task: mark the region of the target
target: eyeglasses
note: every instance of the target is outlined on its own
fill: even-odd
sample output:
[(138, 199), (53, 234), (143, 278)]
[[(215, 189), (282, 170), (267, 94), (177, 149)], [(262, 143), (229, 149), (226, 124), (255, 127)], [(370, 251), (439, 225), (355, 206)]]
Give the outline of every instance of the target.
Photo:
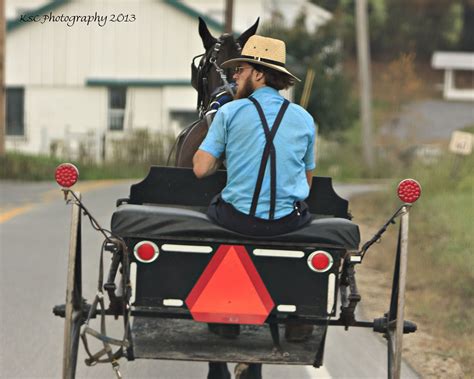
[(246, 67), (240, 66), (238, 66), (234, 68), (234, 74), (239, 74), (239, 75), (244, 71), (242, 70), (249, 69), (253, 69), (253, 67), (249, 66), (244, 66)]

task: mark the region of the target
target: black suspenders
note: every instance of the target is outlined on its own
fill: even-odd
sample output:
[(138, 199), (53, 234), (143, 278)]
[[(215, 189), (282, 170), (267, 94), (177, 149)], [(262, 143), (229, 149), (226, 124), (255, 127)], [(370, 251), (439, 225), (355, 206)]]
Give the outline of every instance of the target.
[(285, 99), (276, 118), (271, 130), (269, 128), (263, 110), (257, 100), (250, 96), (248, 100), (252, 101), (256, 108), (260, 117), (264, 131), (266, 140), (266, 144), (264, 148), (256, 184), (249, 215), (255, 217), (259, 197), (265, 173), (265, 169), (269, 158), (270, 158), (270, 202), (269, 219), (274, 220), (276, 197), (276, 153), (273, 140), (284, 115), (289, 105), (289, 101)]

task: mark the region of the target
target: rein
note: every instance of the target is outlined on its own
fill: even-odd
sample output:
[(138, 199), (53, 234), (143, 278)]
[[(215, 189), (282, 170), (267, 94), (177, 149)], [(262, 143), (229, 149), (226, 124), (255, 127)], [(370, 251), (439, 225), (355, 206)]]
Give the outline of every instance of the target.
[[(230, 85), (227, 79), (227, 77), (224, 71), (217, 63), (217, 55), (220, 49), (222, 42), (220, 38), (219, 38), (215, 45), (210, 59), (210, 63), (213, 64), (220, 77), (226, 91), (233, 96), (235, 95), (234, 90)], [(237, 40), (236, 43), (239, 52), (241, 51), (241, 47)]]

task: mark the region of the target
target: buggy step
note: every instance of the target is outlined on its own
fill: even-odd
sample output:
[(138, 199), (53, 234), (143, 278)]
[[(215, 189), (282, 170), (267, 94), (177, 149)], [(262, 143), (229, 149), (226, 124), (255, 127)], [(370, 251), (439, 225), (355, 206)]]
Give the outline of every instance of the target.
[[(210, 332), (207, 324), (183, 319), (168, 319), (141, 317), (135, 317), (132, 328), (134, 358), (174, 360), (236, 362), (300, 365), (313, 365), (318, 368), (322, 363), (326, 332), (327, 326), (315, 326), (313, 334), (310, 339), (304, 342), (292, 343), (281, 338), (281, 352), (275, 351), (269, 326), (241, 325), (240, 334), (236, 339), (227, 339)], [(280, 335), (284, 336), (284, 326), (280, 325)]]

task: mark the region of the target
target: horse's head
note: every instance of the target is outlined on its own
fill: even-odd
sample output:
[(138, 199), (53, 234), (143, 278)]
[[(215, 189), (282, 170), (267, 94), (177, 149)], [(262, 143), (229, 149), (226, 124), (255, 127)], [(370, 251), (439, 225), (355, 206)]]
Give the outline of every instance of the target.
[[(192, 85), (198, 92), (198, 110), (201, 112), (208, 108), (212, 93), (219, 87), (224, 86), (232, 81), (232, 73), (231, 69), (221, 69), (220, 66), (224, 61), (237, 57), (240, 53), (241, 49), (244, 45), (250, 36), (254, 35), (258, 26), (259, 18), (249, 29), (244, 32), (237, 38), (230, 34), (224, 34), (217, 38), (213, 37), (203, 19), (199, 18), (199, 32), (205, 49), (205, 53), (194, 58), (191, 65), (192, 69)], [(197, 67), (194, 60), (199, 57), (202, 57)]]

